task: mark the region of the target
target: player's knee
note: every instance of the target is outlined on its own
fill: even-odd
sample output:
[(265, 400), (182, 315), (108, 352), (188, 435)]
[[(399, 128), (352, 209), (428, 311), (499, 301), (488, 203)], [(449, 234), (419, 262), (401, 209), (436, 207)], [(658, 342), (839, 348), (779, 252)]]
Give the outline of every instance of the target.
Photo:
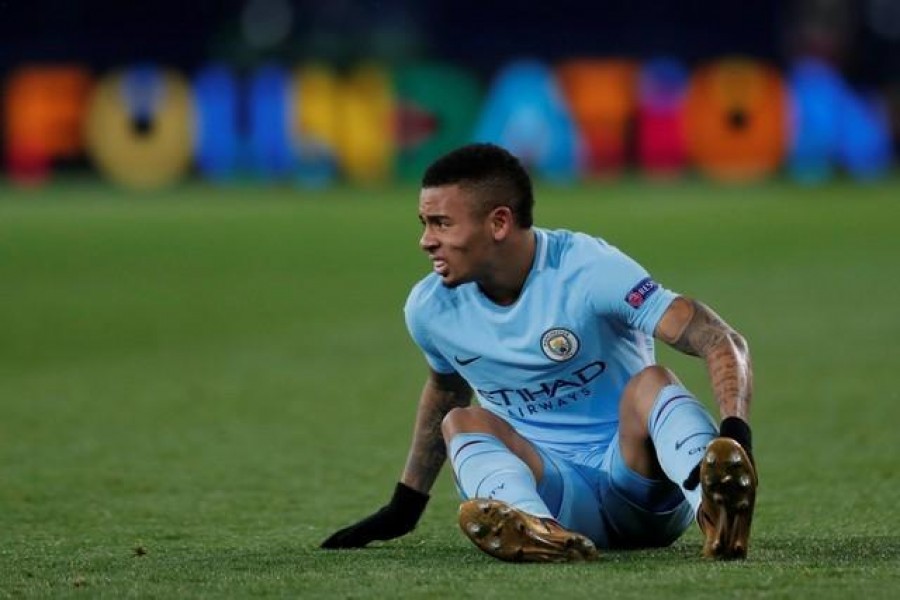
[(457, 407), (451, 409), (443, 418), (441, 424), (441, 430), (445, 440), (449, 440), (449, 439), (458, 427), (458, 423), (461, 419), (466, 409)]
[(450, 410), (444, 417), (441, 424), (441, 429), (444, 439), (448, 440), (458, 433), (485, 431), (489, 431), (488, 419), (486, 418), (490, 413), (479, 407), (473, 406), (468, 407), (457, 407)]
[(651, 412), (656, 398), (664, 387), (675, 384), (680, 385), (680, 381), (671, 370), (659, 365), (652, 365), (645, 368), (636, 374), (630, 379), (623, 392), (620, 404), (620, 420), (622, 424), (633, 423), (639, 427), (643, 426)]
[(651, 393), (655, 396), (658, 391), (668, 385), (677, 384), (682, 384), (672, 371), (661, 365), (650, 365), (649, 367), (645, 367), (639, 371), (630, 379), (625, 387), (625, 394), (629, 393), (630, 390), (637, 394), (647, 393)]

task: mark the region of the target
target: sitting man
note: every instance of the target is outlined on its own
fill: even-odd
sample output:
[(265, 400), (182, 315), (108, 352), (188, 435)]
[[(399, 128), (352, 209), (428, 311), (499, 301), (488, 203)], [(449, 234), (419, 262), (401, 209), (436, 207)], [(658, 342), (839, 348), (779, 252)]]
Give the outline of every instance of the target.
[[(407, 326), (431, 367), (419, 403), (409, 456), (391, 501), (374, 514), (333, 534), (321, 545), (325, 548), (361, 547), (374, 540), (388, 540), (412, 531), (421, 516), (438, 473), (448, 456), (463, 500), (459, 513), (460, 528), (479, 549), (501, 560), (550, 562), (594, 559), (599, 549), (658, 547), (672, 544), (695, 519), (705, 535), (704, 556), (723, 559), (746, 557), (757, 484), (748, 417), (753, 382), (746, 341), (706, 305), (663, 288), (635, 261), (601, 239), (581, 233), (533, 227), (531, 178), (516, 158), (497, 145), (475, 144), (457, 149), (434, 162), (425, 173), (419, 200), (420, 242), (434, 269), (412, 289), (405, 307)], [(654, 338), (705, 360), (721, 417), (719, 426), (671, 371), (654, 363)], [(474, 391), (479, 406), (469, 406)]]

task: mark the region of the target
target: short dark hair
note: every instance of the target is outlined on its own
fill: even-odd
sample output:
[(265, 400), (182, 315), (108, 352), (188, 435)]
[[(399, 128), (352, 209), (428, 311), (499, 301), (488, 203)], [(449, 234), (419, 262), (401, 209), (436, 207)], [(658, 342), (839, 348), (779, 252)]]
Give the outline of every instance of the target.
[(462, 188), (475, 192), (477, 207), (484, 216), (499, 206), (509, 207), (518, 225), (524, 228), (532, 227), (534, 202), (532, 184), (529, 174), (517, 158), (502, 147), (487, 143), (477, 143), (463, 146), (448, 153), (434, 161), (425, 172), (422, 181), (422, 188), (459, 184)]

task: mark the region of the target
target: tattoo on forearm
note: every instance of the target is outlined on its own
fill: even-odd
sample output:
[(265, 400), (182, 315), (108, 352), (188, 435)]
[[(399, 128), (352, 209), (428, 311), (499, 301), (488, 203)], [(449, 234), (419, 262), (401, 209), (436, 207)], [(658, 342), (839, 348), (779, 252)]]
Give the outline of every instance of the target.
[(744, 339), (710, 309), (698, 301), (693, 301), (693, 315), (688, 324), (672, 345), (677, 349), (688, 354), (705, 358), (713, 390), (723, 416), (739, 416), (746, 419), (748, 416), (750, 399), (752, 394), (752, 380), (749, 354)]
[(442, 420), (446, 412), (435, 407), (429, 407), (431, 410), (424, 411), (417, 423), (414, 441), (408, 463), (413, 475), (420, 479), (433, 482), (440, 470), (446, 458), (446, 451), (440, 429)]
[(446, 459), (446, 450), (440, 426), (445, 415), (454, 407), (469, 405), (471, 391), (467, 389), (433, 390), (425, 391), (427, 400), (421, 403), (417, 415), (413, 439), (402, 478), (407, 485), (426, 492), (432, 487)]
[(710, 378), (715, 396), (719, 403), (722, 414), (728, 416), (740, 416), (746, 419), (750, 395), (749, 366), (747, 357), (735, 348), (733, 342), (729, 342), (714, 348), (710, 354), (706, 357), (710, 373)]

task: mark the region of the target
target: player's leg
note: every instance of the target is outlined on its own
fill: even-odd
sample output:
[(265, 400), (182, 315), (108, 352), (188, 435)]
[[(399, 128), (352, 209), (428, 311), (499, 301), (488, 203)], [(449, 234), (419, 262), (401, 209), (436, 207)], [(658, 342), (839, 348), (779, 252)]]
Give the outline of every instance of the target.
[[(619, 445), (621, 464), (610, 461), (614, 484), (617, 476), (623, 487), (627, 486), (628, 475), (636, 475), (651, 481), (664, 477), (674, 484), (690, 505), (706, 535), (704, 555), (726, 558), (745, 556), (756, 481), (749, 460), (734, 462), (731, 445), (715, 439), (718, 433), (715, 422), (705, 409), (669, 370), (654, 365), (638, 373), (625, 388), (620, 405), (620, 428)], [(687, 489), (682, 484), (702, 459), (704, 463), (702, 488)], [(717, 498), (715, 506), (711, 506), (714, 493)], [(644, 486), (646, 495), (651, 489)]]
[[(619, 446), (625, 465), (643, 477), (656, 480), (666, 478), (679, 486), (699, 463), (707, 445), (717, 434), (717, 427), (705, 407), (686, 389), (672, 372), (662, 366), (652, 366), (644, 369), (633, 377), (625, 387), (620, 403)], [(700, 506), (701, 494), (699, 489), (689, 490), (682, 488), (682, 492), (695, 511)]]
[(461, 492), (466, 499), (477, 498), (498, 499), (539, 517), (552, 517), (552, 512), (537, 491), (537, 483), (543, 479), (544, 468), (542, 459), (534, 447), (507, 423), (481, 407), (453, 408), (442, 422), (442, 431), (447, 447), (448, 456)]
[[(698, 463), (706, 443), (716, 435), (716, 428), (711, 418), (671, 372), (654, 365), (643, 370), (632, 378), (626, 386), (620, 400), (618, 434), (599, 464), (599, 487), (603, 513), (615, 534), (610, 544), (621, 547), (656, 547), (669, 545), (681, 535), (694, 519), (700, 500), (699, 492), (686, 499), (691, 492), (678, 485)], [(661, 412), (668, 417), (659, 421), (655, 435), (650, 431), (651, 416)]]
[(515, 561), (558, 561), (590, 559), (596, 557), (596, 549), (590, 540), (561, 526), (554, 516), (561, 501), (560, 477), (555, 464), (545, 464), (544, 457), (506, 422), (480, 407), (454, 408), (443, 420), (442, 429), (450, 462), (461, 494), (466, 501), (460, 506), (460, 528), (482, 550), (500, 559)]

